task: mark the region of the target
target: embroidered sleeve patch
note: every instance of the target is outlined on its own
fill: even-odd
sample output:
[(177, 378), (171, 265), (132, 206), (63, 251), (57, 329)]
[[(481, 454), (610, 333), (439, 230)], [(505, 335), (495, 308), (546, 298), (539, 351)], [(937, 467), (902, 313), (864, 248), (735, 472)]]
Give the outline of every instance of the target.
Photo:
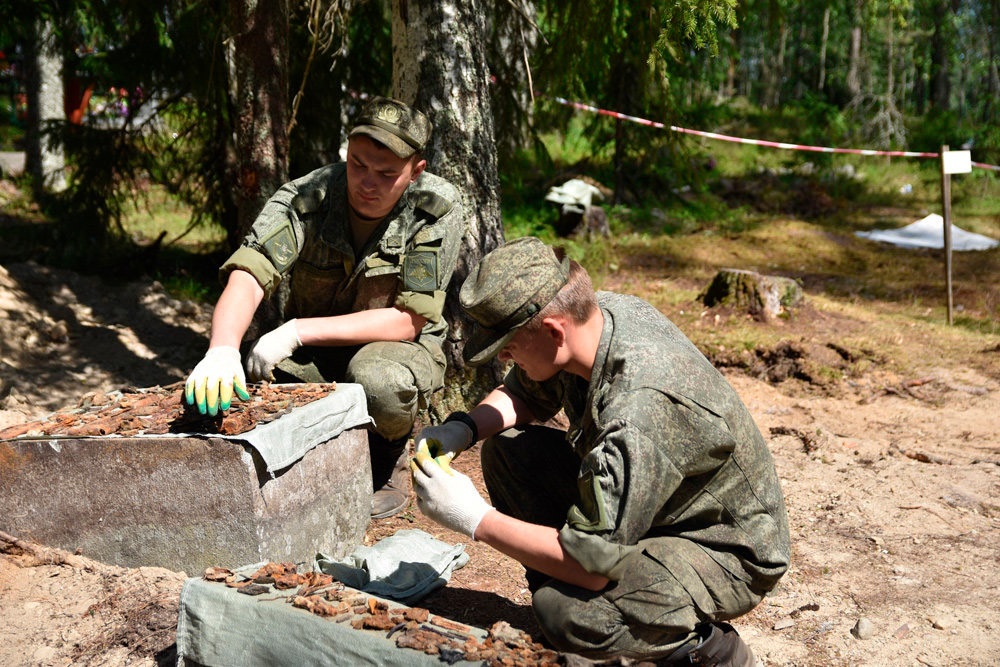
[(404, 289), (421, 292), (430, 292), (437, 289), (438, 265), (437, 253), (432, 251), (414, 251), (407, 254), (404, 259), (403, 274)]
[(297, 248), (290, 223), (278, 228), (269, 236), (261, 244), (265, 254), (270, 258), (276, 270), (282, 273), (286, 271), (297, 256)]

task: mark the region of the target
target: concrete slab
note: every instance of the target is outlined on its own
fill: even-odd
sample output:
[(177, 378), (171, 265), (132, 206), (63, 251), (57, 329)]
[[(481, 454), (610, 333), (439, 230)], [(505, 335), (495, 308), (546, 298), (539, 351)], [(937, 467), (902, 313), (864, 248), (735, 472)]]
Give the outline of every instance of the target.
[(127, 567), (157, 566), (196, 575), (209, 566), (236, 565), (265, 560), (311, 563), (318, 552), (343, 558), (362, 542), (369, 522), (372, 492), (367, 430), (356, 426), (310, 449), (293, 464), (272, 474), (256, 449), (242, 440), (217, 437), (180, 437), (162, 436), (65, 438), (27, 437), (0, 441), (0, 528), (19, 537), (72, 551), (77, 549), (90, 558)]

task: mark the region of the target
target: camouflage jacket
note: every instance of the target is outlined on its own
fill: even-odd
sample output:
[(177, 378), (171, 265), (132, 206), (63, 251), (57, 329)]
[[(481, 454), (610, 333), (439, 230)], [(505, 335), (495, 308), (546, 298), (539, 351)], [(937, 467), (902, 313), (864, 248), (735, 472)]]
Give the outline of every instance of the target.
[(601, 292), (597, 296), (606, 321), (590, 381), (563, 371), (544, 383), (533, 382), (515, 366), (504, 381), (508, 389), (529, 404), (541, 421), (564, 409), (570, 424), (566, 439), (581, 459), (577, 482), (580, 497), (560, 532), (561, 543), (587, 570), (618, 579), (616, 568), (641, 539), (659, 536), (684, 537), (701, 546), (708, 555), (759, 593), (769, 591), (788, 567), (790, 549), (786, 510), (772, 457), (749, 412), (732, 387), (676, 326), (648, 303), (630, 296)]
[(241, 269), (252, 274), (269, 297), (283, 280), (291, 281), (284, 317), (318, 317), (396, 306), (412, 311), (428, 319), (417, 340), (444, 364), (442, 347), (448, 326), (443, 314), (446, 293), (460, 250), (465, 221), (457, 190), (446, 181), (425, 171), (406, 191), (357, 256), (351, 244), (346, 187), (346, 164), (335, 162), (282, 186), (266, 203), (240, 248), (221, 266), (223, 282), (232, 270)]

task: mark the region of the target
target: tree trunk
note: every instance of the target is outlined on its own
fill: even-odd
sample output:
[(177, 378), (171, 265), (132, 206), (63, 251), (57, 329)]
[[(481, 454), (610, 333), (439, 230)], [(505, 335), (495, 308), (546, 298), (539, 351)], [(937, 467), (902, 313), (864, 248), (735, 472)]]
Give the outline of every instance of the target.
[(504, 242), (500, 210), (498, 167), (486, 55), (486, 8), (481, 0), (392, 0), (393, 69), (393, 95), (427, 113), (434, 125), (432, 140), (426, 152), (429, 171), (449, 180), (462, 194), (468, 224), (460, 258), (450, 285), (446, 313), (451, 329), (446, 350), (449, 366), (443, 394), (437, 397), (431, 410), (438, 419), (452, 410), (473, 405), (496, 385), (500, 377), (498, 364), (488, 365), (477, 371), (465, 367), (462, 358), (463, 341), (468, 335), (470, 323), (460, 309), (458, 293), (471, 268), (487, 253)]
[(828, 4), (824, 9), (822, 27), (821, 41), (819, 57), (819, 77), (817, 90), (822, 93), (825, 87), (826, 69), (826, 60), (829, 34), (830, 8)]
[(886, 94), (890, 103), (895, 103), (895, 83), (894, 79), (895, 75), (895, 47), (893, 11), (890, 6), (887, 17), (886, 38), (888, 55), (887, 53)]
[(848, 70), (846, 78), (846, 86), (852, 100), (856, 100), (860, 97), (861, 89), (859, 70), (860, 66), (861, 40), (862, 30), (858, 24), (851, 28), (850, 39), (850, 45)]
[(806, 58), (807, 54), (806, 48), (810, 27), (806, 18), (807, 14), (807, 8), (803, 6), (799, 10), (797, 19), (799, 23), (798, 37), (794, 46), (795, 60), (795, 64), (793, 76), (795, 81), (794, 92), (794, 99), (801, 100), (804, 94), (807, 83), (805, 74), (807, 70)]
[(918, 116), (922, 116), (926, 110), (927, 101), (926, 70), (926, 59), (920, 58), (913, 63), (913, 88), (912, 92), (913, 102), (915, 112)]
[(768, 5), (768, 14), (766, 32), (769, 45), (778, 47), (767, 50), (767, 55), (761, 60), (763, 91), (763, 107), (768, 108), (776, 108), (780, 99), (780, 91), (784, 67), (785, 46), (787, 31), (787, 25), (780, 4), (772, 0)]
[(230, 232), (230, 243), (235, 246), (246, 233), (266, 201), (288, 178), (289, 141), (286, 129), (288, 122), (288, 0), (230, 0), (232, 35), (228, 41), (228, 48), (231, 100), (234, 113), (235, 154), (235, 186), (238, 214), (238, 227)]
[(538, 38), (537, 15), (534, 2), (527, 0), (513, 0), (509, 2), (495, 3), (494, 9), (487, 18), (490, 22), (487, 27), (490, 37), (488, 53), (488, 63), (492, 106), (498, 151), (501, 156), (512, 156), (530, 144), (534, 94), (532, 77), (528, 63), (536, 47)]
[(994, 26), (994, 30), (987, 32), (988, 71), (987, 76), (987, 102), (980, 108), (980, 119), (985, 122), (995, 122), (1000, 115), (1000, 66), (1000, 30), (995, 28), (1000, 25), (1000, 0), (992, 0), (989, 4), (989, 15), (990, 25)]
[(778, 52), (775, 58), (775, 74), (772, 84), (771, 96), (770, 104), (771, 108), (777, 109), (781, 104), (782, 94), (782, 84), (784, 76), (785, 61), (788, 31), (788, 26), (783, 16), (782, 18), (779, 33), (779, 47)]
[(736, 93), (737, 60), (739, 52), (739, 48), (736, 42), (735, 31), (730, 31), (729, 39), (731, 48), (727, 61), (725, 87), (722, 99), (727, 101), (731, 99)]
[(931, 41), (931, 68), (930, 72), (931, 86), (931, 107), (939, 111), (944, 111), (950, 108), (950, 90), (948, 48), (948, 27), (950, 23), (949, 9), (947, 0), (939, 0), (932, 8), (934, 30)]
[(59, 54), (51, 23), (40, 20), (36, 22), (35, 39), (29, 41), (27, 77), (28, 114), (26, 140), (26, 170), (34, 179), (33, 185), (37, 196), (46, 191), (57, 192), (66, 188), (65, 159), (61, 146), (48, 141), (45, 136), (49, 125), (65, 119), (64, 104), (64, 86), (62, 78), (62, 60)]

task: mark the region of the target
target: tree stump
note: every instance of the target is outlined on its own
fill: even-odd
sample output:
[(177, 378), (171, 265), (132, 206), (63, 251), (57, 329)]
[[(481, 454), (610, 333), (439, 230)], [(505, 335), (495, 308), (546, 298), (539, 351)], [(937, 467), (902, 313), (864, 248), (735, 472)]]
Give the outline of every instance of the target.
[(589, 205), (583, 213), (563, 208), (554, 226), (557, 235), (564, 238), (571, 238), (593, 240), (600, 238), (606, 238), (610, 236), (610, 230), (607, 215), (601, 206)]
[(698, 299), (708, 307), (724, 305), (737, 309), (745, 310), (759, 321), (766, 321), (799, 304), (803, 297), (800, 285), (793, 279), (777, 276), (763, 275), (752, 271), (733, 269), (723, 269), (718, 272), (710, 285), (699, 294)]

